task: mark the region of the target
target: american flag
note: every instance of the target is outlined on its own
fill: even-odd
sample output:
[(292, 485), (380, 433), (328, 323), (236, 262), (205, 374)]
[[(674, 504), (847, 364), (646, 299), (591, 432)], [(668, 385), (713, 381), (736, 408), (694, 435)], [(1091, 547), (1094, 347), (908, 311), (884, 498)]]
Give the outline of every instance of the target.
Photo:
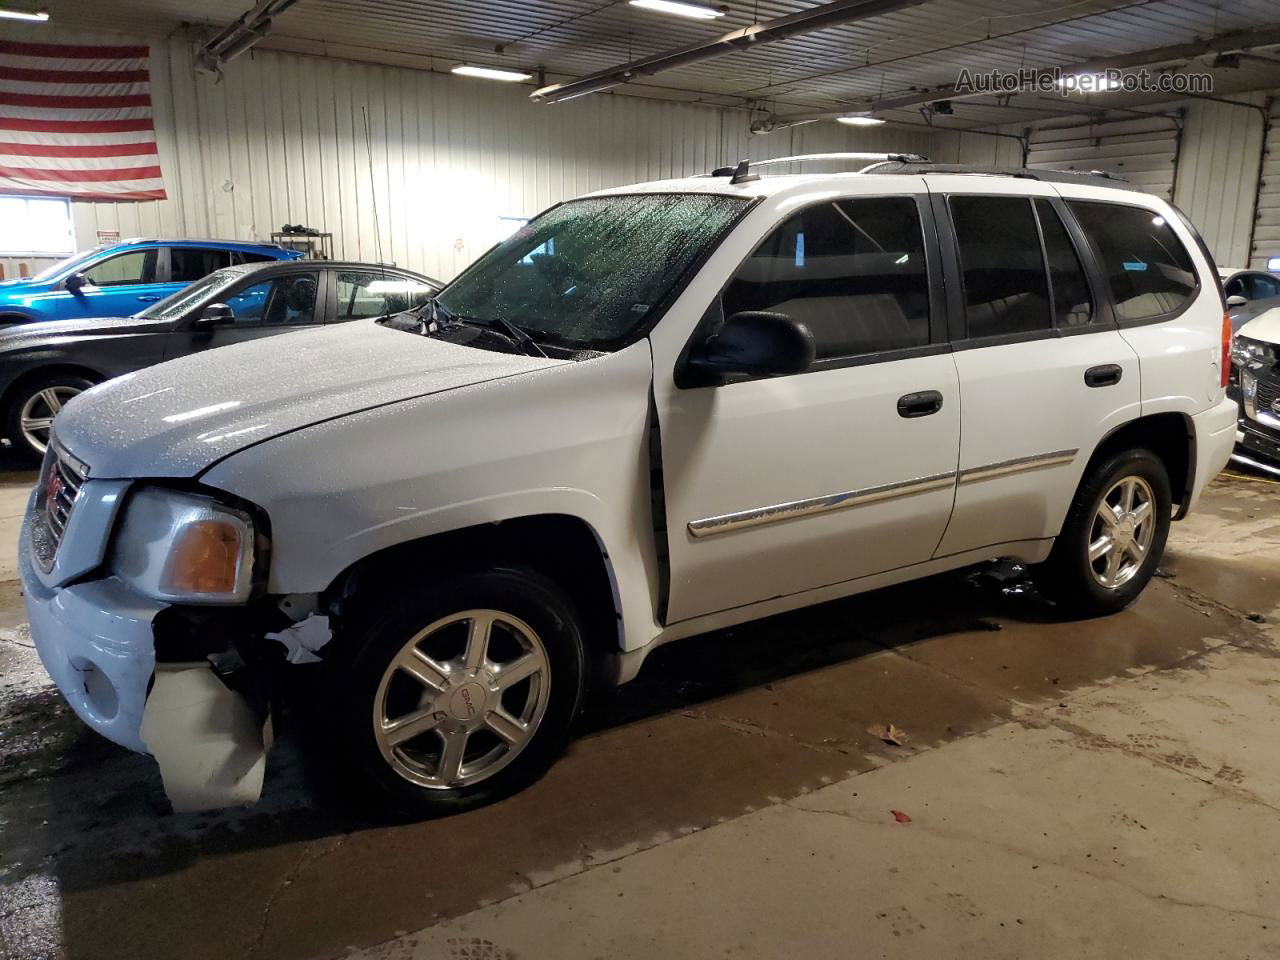
[(144, 200), (165, 198), (152, 114), (147, 46), (90, 46), (0, 41), (0, 193), (61, 196), (89, 200)]

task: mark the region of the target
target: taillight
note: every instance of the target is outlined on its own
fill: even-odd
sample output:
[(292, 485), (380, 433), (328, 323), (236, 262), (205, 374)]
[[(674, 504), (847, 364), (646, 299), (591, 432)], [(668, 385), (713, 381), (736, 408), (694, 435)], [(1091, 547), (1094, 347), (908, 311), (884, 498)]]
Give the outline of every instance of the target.
[(1220, 386), (1225, 389), (1229, 385), (1231, 366), (1231, 351), (1232, 331), (1230, 317), (1224, 310), (1222, 329), (1220, 372)]

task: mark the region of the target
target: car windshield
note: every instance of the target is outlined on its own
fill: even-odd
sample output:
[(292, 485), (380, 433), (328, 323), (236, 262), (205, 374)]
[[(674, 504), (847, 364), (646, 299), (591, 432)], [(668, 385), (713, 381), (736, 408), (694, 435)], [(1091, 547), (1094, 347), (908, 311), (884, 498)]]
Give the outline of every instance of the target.
[(179, 318), (199, 302), (207, 298), (216, 296), (245, 275), (243, 270), (223, 269), (212, 273), (134, 315), (140, 318), (160, 320), (170, 320)]
[(41, 282), (51, 279), (70, 268), (87, 261), (102, 252), (106, 247), (100, 246), (59, 261), (41, 271), (30, 278), (32, 282)]
[(566, 202), (550, 209), (485, 254), (442, 292), (438, 302), (452, 315), (485, 323), (503, 320), (519, 326), (539, 340), (574, 349), (611, 350), (626, 344), (641, 328), (647, 329), (657, 317), (653, 314), (702, 253), (707, 250), (751, 201), (743, 198), (708, 194), (642, 194), (595, 197)]

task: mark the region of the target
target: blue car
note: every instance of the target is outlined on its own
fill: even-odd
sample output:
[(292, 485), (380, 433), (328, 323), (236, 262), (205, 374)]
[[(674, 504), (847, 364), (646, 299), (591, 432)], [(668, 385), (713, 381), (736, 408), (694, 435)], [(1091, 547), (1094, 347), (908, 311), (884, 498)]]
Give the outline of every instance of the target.
[(62, 261), (34, 276), (0, 283), (0, 326), (41, 321), (106, 316), (131, 316), (218, 269), (234, 265), (301, 258), (302, 253), (273, 244), (234, 241), (133, 239), (102, 246)]

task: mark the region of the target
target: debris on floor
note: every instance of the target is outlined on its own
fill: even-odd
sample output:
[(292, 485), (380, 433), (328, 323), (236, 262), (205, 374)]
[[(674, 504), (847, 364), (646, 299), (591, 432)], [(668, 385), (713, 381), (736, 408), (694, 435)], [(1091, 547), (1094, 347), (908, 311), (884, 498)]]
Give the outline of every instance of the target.
[(886, 724), (877, 724), (868, 728), (868, 733), (888, 744), (896, 746), (903, 746), (908, 738), (908, 733), (892, 723)]
[(898, 823), (908, 823), (912, 822), (912, 818), (907, 813), (895, 809), (890, 811)]

